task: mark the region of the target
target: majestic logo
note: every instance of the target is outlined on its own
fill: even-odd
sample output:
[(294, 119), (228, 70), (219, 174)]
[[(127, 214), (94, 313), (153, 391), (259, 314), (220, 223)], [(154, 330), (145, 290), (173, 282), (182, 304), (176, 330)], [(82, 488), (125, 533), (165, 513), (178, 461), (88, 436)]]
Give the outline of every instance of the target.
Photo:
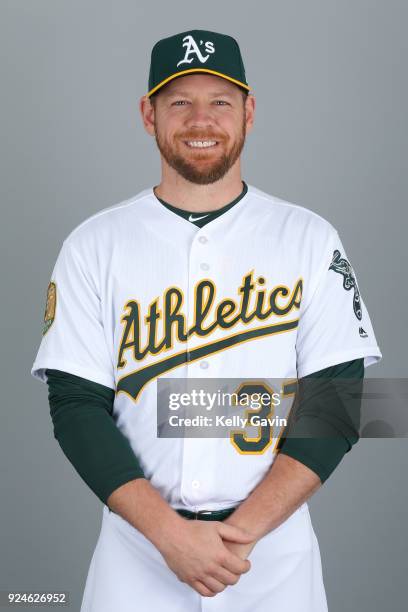
[(353, 305), (354, 313), (358, 320), (362, 320), (362, 309), (361, 305), (360, 294), (352, 267), (351, 266), (347, 259), (341, 257), (340, 251), (336, 249), (333, 254), (332, 262), (328, 268), (343, 276), (343, 286), (347, 291), (354, 290)]
[(367, 332), (361, 327), (359, 329), (359, 333), (360, 337), (365, 338), (369, 337), (368, 336)]
[[(177, 63), (177, 67), (185, 63), (189, 64), (193, 61), (194, 57), (189, 56), (196, 56), (200, 62), (204, 64), (208, 59), (215, 51), (214, 44), (213, 42), (201, 40), (198, 46), (192, 35), (188, 35), (183, 38), (183, 45), (186, 49), (184, 58)], [(200, 45), (204, 45), (204, 48), (207, 55), (203, 55), (199, 46)]]
[(45, 335), (51, 326), (55, 318), (56, 304), (56, 285), (54, 282), (50, 282), (48, 286), (47, 293), (46, 304), (44, 316), (44, 323), (43, 330), (42, 334)]
[[(122, 316), (123, 332), (119, 348), (117, 366), (118, 370), (126, 367), (129, 357), (135, 362), (140, 362), (148, 356), (162, 355), (159, 359), (124, 376), (118, 381), (117, 392), (125, 392), (136, 401), (145, 384), (151, 380), (175, 368), (245, 342), (295, 329), (298, 325), (298, 318), (282, 321), (264, 323), (271, 317), (283, 317), (300, 308), (304, 281), (299, 277), (291, 291), (286, 285), (277, 285), (268, 291), (265, 287), (265, 278), (261, 276), (253, 279), (253, 270), (244, 276), (242, 283), (238, 288), (239, 301), (229, 298), (216, 302), (216, 285), (211, 279), (203, 279), (195, 285), (192, 308), (194, 315), (191, 319), (182, 312), (184, 297), (182, 290), (174, 286), (169, 287), (162, 295), (150, 302), (147, 315), (143, 316), (139, 302), (132, 299), (126, 302), (124, 308), (126, 313)], [(185, 348), (164, 358), (162, 354), (173, 348), (176, 344), (187, 344), (192, 336), (202, 338), (204, 342), (193, 348)], [(240, 330), (230, 334), (218, 332), (234, 328), (240, 324)], [(205, 342), (205, 338), (214, 334), (218, 338)]]

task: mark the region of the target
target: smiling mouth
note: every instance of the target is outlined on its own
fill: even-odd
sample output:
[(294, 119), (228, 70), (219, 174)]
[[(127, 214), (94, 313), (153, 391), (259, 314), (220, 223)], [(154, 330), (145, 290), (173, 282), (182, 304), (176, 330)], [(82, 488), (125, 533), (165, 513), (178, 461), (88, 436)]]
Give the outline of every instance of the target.
[(214, 140), (187, 140), (189, 141), (183, 140), (184, 144), (190, 148), (193, 149), (198, 149), (202, 150), (205, 149), (210, 149), (216, 147), (219, 143), (218, 141)]

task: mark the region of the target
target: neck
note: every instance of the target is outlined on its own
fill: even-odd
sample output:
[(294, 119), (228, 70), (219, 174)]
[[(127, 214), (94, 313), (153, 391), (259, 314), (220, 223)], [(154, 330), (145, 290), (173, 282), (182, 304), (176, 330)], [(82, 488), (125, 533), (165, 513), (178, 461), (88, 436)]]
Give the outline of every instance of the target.
[(203, 212), (216, 210), (231, 202), (241, 194), (243, 187), (241, 176), (239, 160), (237, 162), (223, 178), (214, 183), (206, 185), (200, 185), (187, 181), (171, 168), (166, 168), (162, 167), (162, 178), (160, 184), (154, 188), (156, 196), (178, 208), (186, 210)]

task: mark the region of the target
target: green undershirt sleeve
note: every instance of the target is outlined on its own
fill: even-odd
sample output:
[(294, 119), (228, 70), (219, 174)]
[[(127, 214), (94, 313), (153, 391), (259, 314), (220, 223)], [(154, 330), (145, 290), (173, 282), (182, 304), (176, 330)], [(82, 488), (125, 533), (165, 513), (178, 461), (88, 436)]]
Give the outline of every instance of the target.
[(364, 375), (364, 359), (362, 358), (332, 366), (309, 375), (298, 380), (298, 389), (287, 425), (279, 445), (280, 452), (296, 459), (314, 471), (323, 484), (336, 468), (344, 456), (359, 439), (361, 397)]
[(54, 435), (66, 456), (80, 476), (105, 505), (109, 496), (115, 489), (131, 480), (144, 477), (143, 471), (129, 442), (116, 425), (113, 416), (114, 390), (110, 388), (94, 382), (59, 370), (47, 369), (48, 396), (51, 416), (54, 428)]

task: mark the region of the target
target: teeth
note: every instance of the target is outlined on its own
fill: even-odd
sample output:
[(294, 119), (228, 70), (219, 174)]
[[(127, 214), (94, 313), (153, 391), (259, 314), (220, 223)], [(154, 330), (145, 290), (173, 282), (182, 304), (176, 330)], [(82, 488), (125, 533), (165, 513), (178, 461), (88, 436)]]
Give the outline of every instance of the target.
[(216, 141), (188, 141), (187, 144), (192, 147), (196, 147), (203, 148), (213, 146), (217, 144)]

